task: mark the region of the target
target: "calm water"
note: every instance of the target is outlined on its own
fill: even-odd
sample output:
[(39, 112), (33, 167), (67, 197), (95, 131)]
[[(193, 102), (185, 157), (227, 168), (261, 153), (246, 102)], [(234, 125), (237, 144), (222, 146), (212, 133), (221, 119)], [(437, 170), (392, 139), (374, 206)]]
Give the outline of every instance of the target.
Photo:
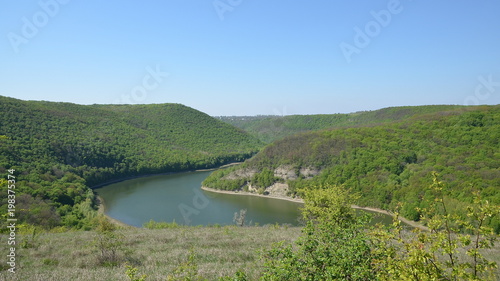
[[(106, 214), (129, 225), (140, 227), (151, 219), (158, 222), (171, 222), (175, 220), (178, 224), (195, 225), (201, 225), (218, 224), (222, 225), (233, 224), (234, 213), (242, 209), (247, 209), (246, 221), (255, 224), (263, 225), (276, 223), (298, 225), (297, 219), (300, 215), (299, 208), (302, 204), (288, 201), (252, 196), (246, 196), (216, 193), (200, 190), (201, 183), (212, 171), (152, 176), (134, 179), (112, 184), (96, 190), (98, 194), (104, 201), (106, 208)], [(390, 217), (377, 215), (373, 220), (391, 222)]]
[(207, 171), (143, 177), (112, 184), (96, 190), (98, 194), (104, 200), (106, 208), (106, 214), (127, 224), (139, 227), (150, 220), (170, 222), (175, 221), (180, 224), (197, 225), (219, 224), (224, 225), (233, 223), (234, 213), (242, 209), (247, 209), (246, 221), (261, 224), (288, 223), (294, 225), (298, 225), (299, 208), (301, 204), (287, 201), (251, 196), (243, 196), (208, 192), (200, 189), (201, 183), (211, 172)]

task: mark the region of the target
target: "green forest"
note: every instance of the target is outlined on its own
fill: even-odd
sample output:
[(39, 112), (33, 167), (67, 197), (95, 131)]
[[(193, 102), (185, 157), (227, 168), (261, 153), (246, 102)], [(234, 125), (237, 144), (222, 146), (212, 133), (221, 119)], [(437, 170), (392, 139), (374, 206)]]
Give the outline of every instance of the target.
[(219, 119), (242, 129), (257, 137), (262, 141), (266, 143), (270, 143), (279, 139), (296, 134), (311, 131), (334, 128), (342, 128), (371, 125), (378, 125), (390, 122), (398, 121), (422, 115), (463, 108), (463, 106), (451, 105), (430, 105), (428, 106), (413, 106), (391, 107), (373, 111), (365, 111), (346, 114), (329, 114), (307, 115), (298, 115), (278, 116), (274, 115), (268, 116), (226, 116), (218, 117)]
[[(177, 104), (130, 105), (89, 105), (19, 100), (0, 96), (0, 207), (4, 210), (15, 208), (19, 238), (17, 280), (51, 279), (70, 280), (245, 280), (499, 280), (498, 261), (500, 247), (494, 243), (500, 232), (500, 106), (433, 106), (399, 107), (349, 114), (287, 116), (227, 117), (214, 118), (191, 108)], [(245, 224), (245, 210), (234, 216), (236, 225), (192, 227), (172, 223), (151, 221), (139, 229), (114, 223), (97, 212), (98, 201), (92, 189), (113, 181), (139, 176), (219, 167), (234, 162), (244, 163), (215, 171), (202, 183), (205, 187), (234, 191), (241, 190), (266, 194), (276, 182), (287, 186), (286, 196), (304, 198), (300, 228), (283, 225), (251, 226)], [(371, 224), (372, 215), (356, 213), (353, 204), (390, 210), (394, 215), (393, 225)], [(2, 214), (0, 237), (5, 240), (9, 235), (7, 225), (9, 212)], [(424, 227), (411, 228), (401, 225), (400, 216), (420, 222)], [(12, 251), (7, 243), (0, 243), (1, 253)], [(0, 268), (0, 280), (9, 267), (4, 263)]]
[(0, 204), (3, 209), (7, 208), (7, 188), (8, 170), (15, 169), (17, 215), (20, 223), (40, 225), (46, 228), (63, 227), (90, 229), (90, 219), (95, 215), (96, 203), (92, 187), (114, 180), (143, 175), (193, 170), (217, 167), (227, 163), (243, 161), (257, 152), (263, 146), (260, 141), (243, 131), (191, 108), (177, 104), (132, 105), (79, 105), (68, 103), (25, 101), (0, 96), (0, 177), (1, 185)]
[[(400, 215), (418, 221), (422, 215), (419, 209), (425, 208), (430, 196), (424, 187), (429, 186), (432, 181), (432, 172), (438, 172), (447, 184), (445, 197), (448, 202), (450, 212), (464, 216), (466, 212), (466, 205), (472, 202), (474, 192), (479, 191), (483, 199), (500, 205), (500, 194), (498, 190), (500, 183), (500, 106), (479, 106), (477, 107), (418, 107), (407, 110), (414, 113), (419, 111), (424, 114), (414, 114), (409, 118), (403, 117), (402, 121), (387, 121), (395, 118), (384, 118), (387, 122), (376, 124), (372, 121), (354, 126), (337, 128), (296, 134), (276, 141), (268, 145), (258, 154), (241, 165), (215, 172), (204, 181), (203, 185), (208, 187), (229, 190), (247, 190), (250, 185), (258, 188), (265, 195), (265, 189), (277, 181), (289, 185), (288, 195), (292, 197), (301, 195), (299, 191), (305, 189), (313, 189), (317, 186), (340, 185), (360, 195), (355, 204), (390, 210), (394, 209), (400, 201), (404, 203)], [(292, 179), (285, 179), (276, 175), (276, 168), (287, 167), (293, 170), (296, 177)], [(305, 168), (317, 169), (321, 172), (314, 176), (305, 176), (299, 172)], [(397, 108), (370, 113), (373, 117), (379, 114), (390, 116), (389, 112), (397, 112)], [(500, 222), (498, 218), (489, 222), (500, 234)], [(255, 171), (251, 176), (234, 176), (242, 175), (241, 171)], [(391, 116), (405, 116), (404, 113)], [(442, 109), (433, 113), (434, 109)]]

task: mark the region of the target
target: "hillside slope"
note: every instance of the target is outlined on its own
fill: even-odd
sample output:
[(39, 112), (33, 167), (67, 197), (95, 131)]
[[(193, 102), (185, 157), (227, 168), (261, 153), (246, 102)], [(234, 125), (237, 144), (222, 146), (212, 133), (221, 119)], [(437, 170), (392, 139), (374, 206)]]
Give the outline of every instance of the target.
[(279, 139), (299, 133), (324, 129), (359, 126), (376, 125), (397, 121), (433, 113), (455, 110), (464, 107), (455, 105), (432, 105), (430, 106), (413, 106), (391, 107), (373, 111), (365, 111), (347, 114), (298, 115), (282, 116), (228, 116), (218, 117), (219, 119), (242, 129), (257, 137), (263, 142), (270, 143)]
[[(496, 204), (500, 204), (500, 194), (498, 190), (500, 183), (500, 105), (463, 108), (415, 117), (402, 121), (373, 126), (326, 130), (299, 134), (274, 142), (240, 166), (215, 172), (206, 179), (203, 184), (208, 187), (229, 190), (247, 190), (260, 193), (285, 194), (296, 197), (298, 188), (313, 188), (317, 186), (342, 185), (360, 194), (359, 205), (389, 209), (394, 208), (397, 202), (405, 202), (401, 213), (410, 219), (419, 220), (420, 213), (414, 207), (421, 207), (422, 198), (428, 196), (426, 189), (432, 182), (431, 172), (436, 170), (447, 184), (446, 197), (450, 202), (454, 212), (462, 213), (466, 202), (470, 202), (474, 191), (481, 191), (483, 198), (491, 201)], [(498, 233), (500, 230), (500, 221), (493, 222)]]
[[(172, 172), (214, 167), (234, 161), (242, 161), (258, 151), (262, 145), (260, 141), (243, 131), (191, 108), (177, 104), (135, 105), (98, 105), (86, 106), (67, 103), (24, 101), (0, 96), (0, 175), (2, 180), (7, 179), (7, 169), (14, 169), (17, 177), (18, 203), (19, 210), (24, 206), (39, 206), (37, 213), (27, 211), (18, 213), (22, 221), (50, 226), (79, 224), (79, 219), (92, 211), (93, 195), (89, 187), (114, 179), (156, 173)], [(1, 205), (6, 204), (7, 190), (0, 195)], [(2, 189), (7, 188), (2, 183)]]

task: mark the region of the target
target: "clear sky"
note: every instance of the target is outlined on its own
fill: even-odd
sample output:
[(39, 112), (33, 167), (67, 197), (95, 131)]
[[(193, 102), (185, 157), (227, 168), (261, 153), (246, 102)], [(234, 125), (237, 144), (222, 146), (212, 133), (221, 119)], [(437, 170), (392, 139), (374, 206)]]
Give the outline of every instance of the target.
[(27, 100), (65, 101), (82, 104), (135, 103), (181, 103), (212, 115), (244, 115), (341, 113), (377, 109), (390, 106), (439, 104), (500, 104), (500, 0), (465, 1), (403, 0), (361, 0), (357, 1), (321, 0), (148, 0), (141, 1), (91, 0), (25, 0), (20, 1), (3, 1), (0, 13), (0, 95)]

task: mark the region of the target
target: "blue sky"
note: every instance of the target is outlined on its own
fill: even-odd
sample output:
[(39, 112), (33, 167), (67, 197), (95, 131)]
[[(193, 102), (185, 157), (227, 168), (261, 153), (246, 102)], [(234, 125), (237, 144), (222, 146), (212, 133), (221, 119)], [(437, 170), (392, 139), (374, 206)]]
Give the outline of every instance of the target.
[(162, 1), (26, 0), (22, 1), (3, 1), (0, 13), (0, 95), (27, 100), (65, 101), (82, 104), (105, 103), (181, 103), (212, 115), (302, 114), (341, 113), (377, 109), (390, 106), (435, 104), (500, 104), (500, 0), (473, 1), (387, 0), (336, 1), (332, 0), (274, 0), (166, 0)]

